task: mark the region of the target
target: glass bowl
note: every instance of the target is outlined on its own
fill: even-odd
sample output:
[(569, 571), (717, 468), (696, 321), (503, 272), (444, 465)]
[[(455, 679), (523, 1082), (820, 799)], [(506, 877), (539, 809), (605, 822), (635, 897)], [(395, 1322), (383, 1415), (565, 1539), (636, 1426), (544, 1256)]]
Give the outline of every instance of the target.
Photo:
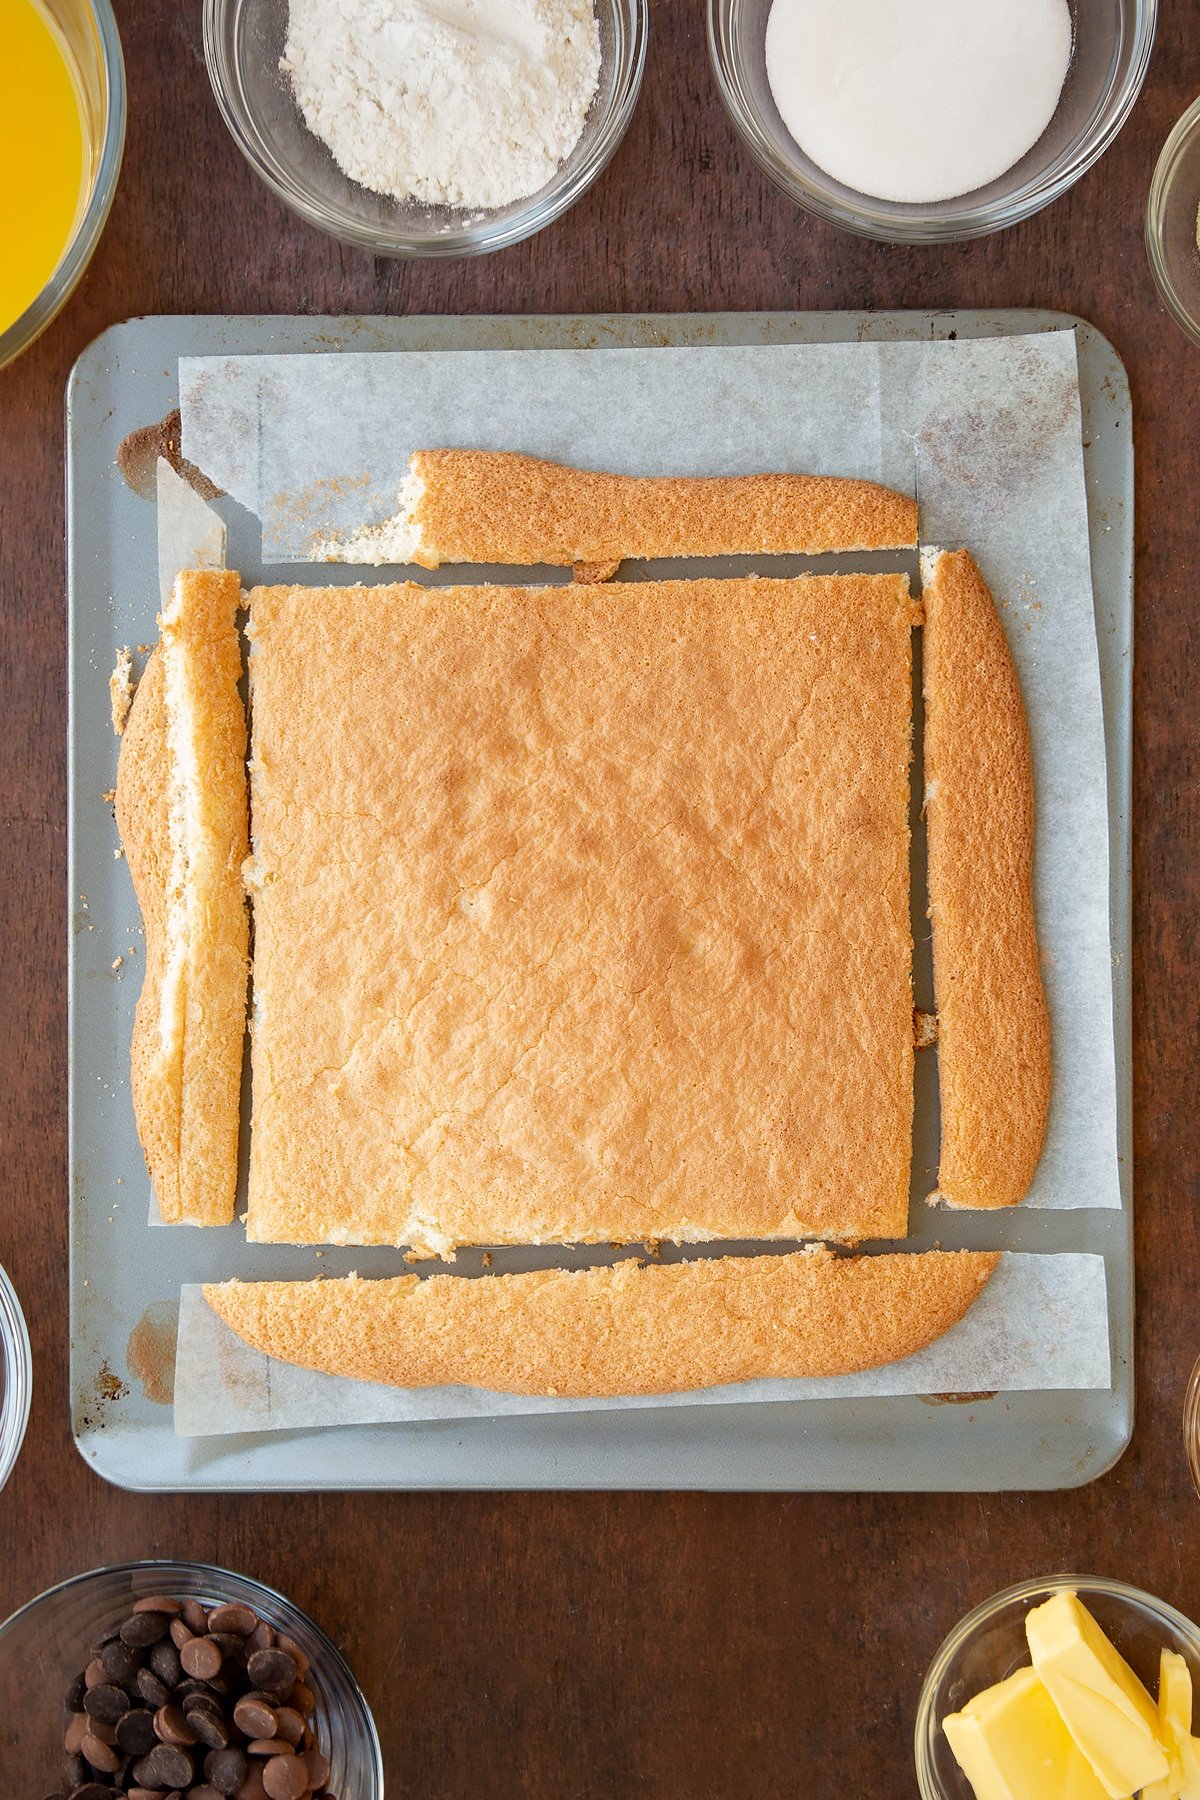
[[(1061, 195), (1102, 155), (1125, 121), (1143, 84), (1154, 36), (1158, 0), (1072, 0), (1074, 39), (1071, 65), (1057, 111), (1039, 142), (1010, 170), (995, 181), (964, 196), (928, 204), (909, 204), (873, 199), (832, 179), (800, 149), (781, 119), (767, 81), (764, 37), (772, 0), (707, 0), (709, 51), (717, 85), (735, 127), (758, 164), (777, 186), (808, 211), (857, 234), (892, 242), (929, 243), (963, 240), (995, 232), (1031, 215)], [(919, 111), (909, 125), (919, 130)]]
[(0, 1266), (0, 1490), (4, 1487), (14, 1467), (23, 1442), (30, 1410), (32, 1387), (32, 1365), (30, 1343), (22, 1309), (6, 1272)]
[(91, 259), (109, 214), (122, 161), (126, 122), (126, 100), (124, 66), (118, 31), (109, 0), (41, 0), (73, 62), (83, 118), (86, 166), (84, 192), (72, 235), (60, 261), (41, 293), (0, 335), (0, 368), (25, 349), (50, 323), (68, 299)]
[(1200, 1359), (1192, 1368), (1185, 1396), (1183, 1425), (1186, 1455), (1194, 1489), (1200, 1497)]
[(505, 207), (487, 211), (397, 201), (364, 188), (343, 174), (326, 147), (306, 127), (279, 66), (287, 29), (288, 0), (204, 0), (204, 46), (211, 82), (226, 124), (251, 167), (286, 204), (309, 223), (350, 244), (380, 255), (403, 257), (457, 257), (494, 251), (529, 237), (565, 213), (596, 180), (616, 150), (632, 118), (642, 81), (648, 30), (647, 0), (595, 0), (601, 47), (599, 86), (575, 149), (544, 189)]
[(311, 1661), (304, 1679), (318, 1701), (315, 1721), (319, 1747), (331, 1764), (328, 1788), (340, 1800), (383, 1800), (384, 1780), (380, 1746), (370, 1709), (342, 1656), (325, 1634), (282, 1595), (250, 1578), (199, 1563), (143, 1561), (96, 1569), (54, 1586), (19, 1610), (0, 1628), (0, 1692), (21, 1700), (6, 1709), (0, 1740), (0, 1794), (54, 1793), (62, 1755), (64, 1691), (88, 1660), (90, 1643), (100, 1629), (126, 1617), (133, 1599), (159, 1594), (200, 1599), (205, 1605), (224, 1600), (245, 1602), (267, 1623), (291, 1636)]
[(1197, 247), (1197, 217), (1200, 210), (1200, 98), (1184, 114), (1168, 136), (1152, 177), (1146, 216), (1145, 237), (1151, 268), (1162, 298), (1178, 324), (1195, 341), (1200, 342), (1200, 252)]
[(1159, 1653), (1163, 1647), (1179, 1652), (1188, 1662), (1194, 1685), (1200, 1685), (1200, 1630), (1176, 1609), (1136, 1588), (1101, 1577), (1061, 1575), (1024, 1582), (1000, 1592), (965, 1616), (942, 1644), (926, 1676), (919, 1701), (915, 1731), (916, 1770), (922, 1800), (973, 1800), (973, 1789), (960, 1769), (942, 1729), (942, 1721), (978, 1692), (1031, 1663), (1023, 1622), (1030, 1609), (1064, 1589), (1074, 1591), (1153, 1695), (1157, 1692)]

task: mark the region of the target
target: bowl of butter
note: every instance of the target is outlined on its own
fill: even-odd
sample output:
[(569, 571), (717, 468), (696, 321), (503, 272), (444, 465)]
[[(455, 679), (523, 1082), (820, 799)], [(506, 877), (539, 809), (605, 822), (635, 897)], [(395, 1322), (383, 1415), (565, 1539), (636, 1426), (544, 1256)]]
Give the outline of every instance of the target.
[(918, 1782), (923, 1800), (1102, 1800), (1138, 1794), (1142, 1800), (1184, 1800), (1200, 1791), (1200, 1711), (1193, 1717), (1193, 1693), (1200, 1680), (1200, 1629), (1173, 1607), (1135, 1588), (1104, 1578), (1064, 1575), (1026, 1582), (1001, 1592), (968, 1614), (946, 1639), (929, 1669), (919, 1701), (915, 1739)]

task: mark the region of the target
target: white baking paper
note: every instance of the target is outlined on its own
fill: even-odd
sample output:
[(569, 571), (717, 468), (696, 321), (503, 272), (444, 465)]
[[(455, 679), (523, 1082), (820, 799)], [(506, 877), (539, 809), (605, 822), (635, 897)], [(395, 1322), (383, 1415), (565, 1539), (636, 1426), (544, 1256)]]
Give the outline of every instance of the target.
[(689, 1393), (609, 1399), (555, 1400), (458, 1387), (404, 1390), (301, 1370), (246, 1346), (209, 1308), (198, 1285), (182, 1289), (174, 1404), (175, 1433), (190, 1436), (342, 1425), (625, 1408), (921, 1394), (988, 1394), (1025, 1390), (1107, 1388), (1111, 1382), (1104, 1262), (1100, 1256), (1007, 1253), (971, 1312), (938, 1341), (912, 1357), (860, 1375), (823, 1379), (755, 1381)]
[(156, 464), (157, 538), (160, 604), (165, 610), (177, 572), (189, 568), (225, 569), (227, 528), (219, 516), (165, 458), (159, 457)]
[(1038, 806), (1036, 898), (1055, 1059), (1047, 1143), (1026, 1205), (1033, 1208), (1119, 1208), (1111, 970), (1106, 762), (1092, 592), (1075, 337), (1068, 331), (985, 340), (632, 350), (429, 352), (180, 359), (184, 454), (261, 520), (265, 561), (305, 561), (316, 538), (381, 521), (393, 513), (411, 450), (424, 446), (508, 448), (584, 466), (634, 473), (708, 474), (806, 470), (876, 479), (918, 495), (923, 543), (972, 548), (999, 602), (1023, 686), (1033, 738)]

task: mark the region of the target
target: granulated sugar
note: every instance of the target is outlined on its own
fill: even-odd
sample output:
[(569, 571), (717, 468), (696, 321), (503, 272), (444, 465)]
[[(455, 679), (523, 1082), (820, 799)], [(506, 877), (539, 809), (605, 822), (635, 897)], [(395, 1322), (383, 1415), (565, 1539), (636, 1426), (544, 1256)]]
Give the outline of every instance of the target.
[(766, 31), (766, 73), (782, 119), (799, 146), (823, 171), (861, 193), (895, 202), (928, 203), (965, 194), (998, 178), (1035, 145), (1055, 113), (1070, 62), (1073, 29), (1067, 0), (774, 0)]
[(546, 184), (577, 144), (600, 77), (600, 41), (592, 0), (290, 0), (288, 33), (281, 68), (290, 80), (302, 118), (352, 180), (395, 199), (491, 210), (533, 194)]

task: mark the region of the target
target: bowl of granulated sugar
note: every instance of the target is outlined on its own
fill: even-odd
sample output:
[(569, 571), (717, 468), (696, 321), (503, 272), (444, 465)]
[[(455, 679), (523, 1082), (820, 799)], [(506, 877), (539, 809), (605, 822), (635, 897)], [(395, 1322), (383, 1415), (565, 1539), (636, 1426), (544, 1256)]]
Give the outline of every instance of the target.
[(214, 92), (232, 136), (259, 177), (309, 224), (377, 255), (456, 257), (495, 250), (530, 236), (562, 215), (598, 179), (628, 127), (640, 91), (647, 40), (647, 0), (350, 0), (204, 0), (204, 49)]
[(1157, 0), (925, 0), (707, 0), (710, 56), (718, 88), (735, 127), (757, 162), (780, 188), (807, 210), (845, 228), (882, 240), (917, 243), (967, 239), (1005, 228), (1052, 202), (1093, 165), (1119, 131), (1141, 90), (1154, 38)]

